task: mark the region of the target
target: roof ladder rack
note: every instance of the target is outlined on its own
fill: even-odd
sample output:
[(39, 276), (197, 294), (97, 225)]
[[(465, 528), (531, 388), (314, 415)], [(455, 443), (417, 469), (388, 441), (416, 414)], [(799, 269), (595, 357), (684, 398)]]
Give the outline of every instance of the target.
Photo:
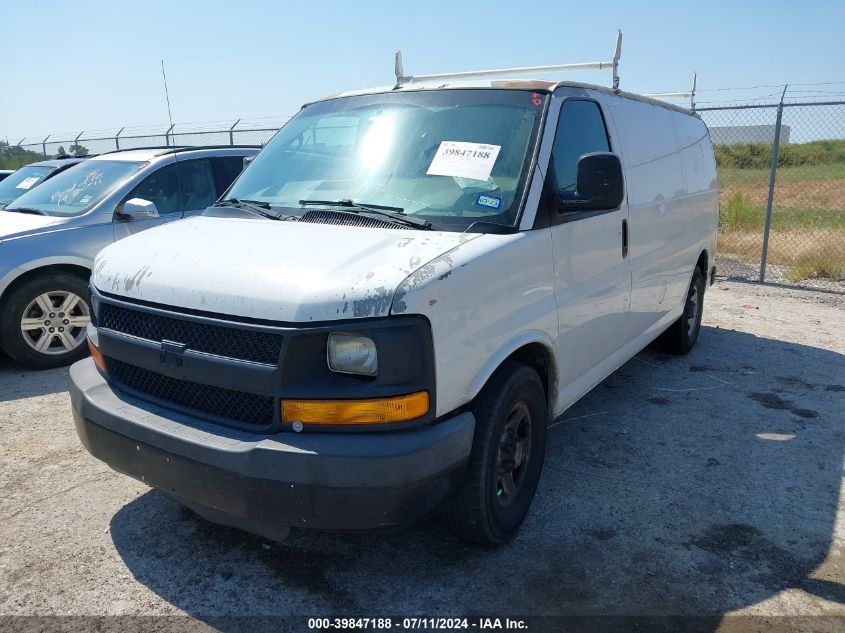
[(413, 83), (458, 79), (476, 79), (494, 76), (501, 76), (548, 73), (606, 69), (611, 67), (613, 75), (613, 90), (619, 90), (619, 83), (618, 66), (621, 55), (622, 30), (617, 34), (614, 58), (610, 61), (592, 62), (557, 65), (509, 68), (413, 76), (404, 74), (401, 51), (396, 51), (395, 62), (396, 88)]
[(681, 99), (690, 98), (690, 110), (695, 111), (695, 98), (697, 79), (697, 73), (694, 73), (691, 90), (686, 92), (678, 92), (656, 93), (645, 94), (642, 96), (664, 100), (665, 99)]

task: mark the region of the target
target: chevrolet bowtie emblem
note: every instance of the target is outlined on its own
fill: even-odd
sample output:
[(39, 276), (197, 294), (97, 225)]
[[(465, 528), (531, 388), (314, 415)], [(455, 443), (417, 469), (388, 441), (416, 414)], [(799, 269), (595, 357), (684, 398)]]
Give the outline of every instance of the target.
[(183, 362), (183, 355), (187, 345), (183, 343), (164, 340), (161, 343), (160, 362), (169, 367), (181, 367)]

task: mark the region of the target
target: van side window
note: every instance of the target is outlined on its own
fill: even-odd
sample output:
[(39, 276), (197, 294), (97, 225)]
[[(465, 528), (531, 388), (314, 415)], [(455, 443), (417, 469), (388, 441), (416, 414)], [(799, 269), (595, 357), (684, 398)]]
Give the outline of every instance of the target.
[(567, 100), (563, 106), (556, 132), (552, 155), (557, 188), (565, 197), (568, 193), (574, 197), (576, 178), (577, 160), (584, 154), (594, 152), (610, 152), (610, 146), (603, 118), (598, 104), (592, 101), (576, 100)]

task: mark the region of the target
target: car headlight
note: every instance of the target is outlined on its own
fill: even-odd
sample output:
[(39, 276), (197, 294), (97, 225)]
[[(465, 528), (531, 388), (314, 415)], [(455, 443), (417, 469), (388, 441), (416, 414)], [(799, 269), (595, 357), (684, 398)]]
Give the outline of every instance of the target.
[(378, 357), (375, 343), (372, 339), (365, 336), (337, 332), (330, 334), (328, 338), (327, 353), (328, 366), (333, 372), (374, 376), (378, 374)]

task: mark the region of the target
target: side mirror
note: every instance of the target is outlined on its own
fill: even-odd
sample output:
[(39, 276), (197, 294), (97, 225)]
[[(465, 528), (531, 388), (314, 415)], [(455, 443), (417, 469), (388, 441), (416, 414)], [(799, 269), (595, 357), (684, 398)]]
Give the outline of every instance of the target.
[(592, 211), (617, 209), (621, 204), (624, 197), (624, 191), (622, 167), (618, 156), (612, 153), (604, 152), (583, 154), (578, 161), (576, 175), (576, 189), (575, 193), (560, 191), (559, 211)]
[(116, 212), (119, 219), (124, 220), (138, 220), (159, 218), (159, 214), (154, 202), (140, 198), (133, 198), (126, 201)]

